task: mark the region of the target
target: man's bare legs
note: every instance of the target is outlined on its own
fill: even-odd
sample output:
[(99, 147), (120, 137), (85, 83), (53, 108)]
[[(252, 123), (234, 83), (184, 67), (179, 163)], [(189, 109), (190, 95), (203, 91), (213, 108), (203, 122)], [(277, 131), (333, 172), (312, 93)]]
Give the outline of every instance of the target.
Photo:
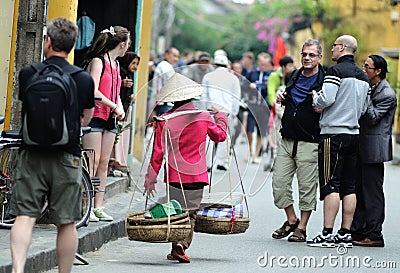
[(36, 221), (36, 219), (32, 217), (26, 216), (17, 216), (16, 220), (11, 230), (10, 243), (11, 247), (12, 261), (12, 273), (23, 273), (25, 265), (27, 254), (32, 237), (32, 233), (33, 227)]
[[(36, 219), (28, 216), (18, 216), (11, 230), (11, 239), (12, 267), (12, 273), (23, 273), (25, 266), (27, 254), (32, 237), (32, 232)], [(77, 231), (73, 222), (69, 224), (58, 226), (57, 243), (57, 254), (59, 269), (59, 273), (66, 273), (71, 272), (72, 267), (78, 245)]]
[(262, 138), (258, 133), (257, 131), (257, 138), (256, 147), (253, 160), (254, 163), (259, 163), (260, 161), (259, 157), (262, 145)]
[(74, 223), (69, 223), (71, 224), (58, 225), (57, 242), (57, 249), (58, 269), (60, 273), (67, 273), (71, 272), (72, 267), (78, 245), (78, 240), (76, 228)]
[[(291, 205), (287, 207), (286, 206), (285, 211), (289, 224), (293, 224), (296, 223), (297, 219), (297, 217), (293, 205)], [(299, 229), (306, 230), (307, 225), (311, 214), (311, 211), (301, 211), (301, 215), (300, 222), (298, 226)]]
[(294, 209), (293, 203), (292, 205), (290, 205), (284, 209), (287, 217), (287, 222), (288, 220), (289, 224), (293, 224), (296, 223), (297, 219), (298, 219)]
[(253, 136), (253, 132), (247, 132), (247, 136), (249, 148), (249, 154), (247, 159), (250, 161), (253, 160), (251, 159), (253, 155), (252, 150), (252, 144)]
[(339, 193), (331, 193), (324, 197), (324, 227), (329, 228), (333, 228), (334, 226), (335, 219), (337, 215), (340, 205), (340, 198)]
[(344, 196), (342, 200), (342, 222), (341, 227), (350, 230), (351, 225), (353, 220), (353, 217), (355, 212), (357, 200), (356, 199), (356, 194), (350, 194), (345, 196)]
[[(331, 193), (325, 197), (324, 202), (324, 227), (329, 228), (333, 228), (334, 224), (340, 205), (340, 198), (339, 193)], [(353, 216), (355, 211), (356, 205), (356, 194), (351, 194), (343, 197), (342, 204), (342, 220), (341, 227), (346, 229), (350, 229), (353, 220)]]

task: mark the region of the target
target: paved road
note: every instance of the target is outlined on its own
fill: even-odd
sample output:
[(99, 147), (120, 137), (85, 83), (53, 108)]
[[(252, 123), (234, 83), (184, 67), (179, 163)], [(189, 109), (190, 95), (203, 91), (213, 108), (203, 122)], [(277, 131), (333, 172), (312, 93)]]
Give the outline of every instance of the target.
[[(271, 233), (284, 222), (284, 213), (274, 207), (271, 188), (271, 178), (266, 179), (267, 173), (263, 171), (262, 165), (246, 164), (243, 159), (246, 153), (245, 145), (241, 144), (237, 148), (238, 158), (249, 202), (251, 222), (250, 227), (246, 233), (238, 235), (213, 235), (196, 233), (191, 247), (187, 252), (193, 262), (189, 264), (180, 264), (166, 259), (166, 255), (170, 249), (170, 244), (154, 244), (130, 241), (125, 237), (105, 245), (97, 251), (84, 254), (90, 265), (75, 265), (72, 272), (175, 272), (290, 272), (307, 272), (317, 270), (324, 272), (336, 272), (340, 270), (347, 272), (400, 272), (400, 237), (398, 233), (400, 221), (398, 217), (400, 208), (398, 200), (398, 181), (400, 174), (400, 166), (387, 164), (385, 186), (387, 210), (384, 232), (386, 243), (386, 248), (366, 248), (356, 247), (346, 250), (347, 254), (339, 253), (344, 249), (325, 249), (308, 247), (303, 243), (290, 243), (285, 239), (277, 240), (271, 239)], [(310, 238), (315, 235), (322, 229), (322, 202), (319, 201), (317, 211), (312, 214), (307, 233)], [(214, 188), (216, 192), (222, 190), (229, 191), (229, 174), (221, 171), (214, 171), (213, 176)], [(237, 170), (232, 170), (231, 175), (231, 180), (238, 187)], [(140, 195), (135, 195), (135, 201), (140, 202), (144, 201)], [(336, 220), (335, 231), (341, 224)], [(159, 192), (163, 185), (159, 183)], [(55, 269), (47, 272), (58, 272)]]

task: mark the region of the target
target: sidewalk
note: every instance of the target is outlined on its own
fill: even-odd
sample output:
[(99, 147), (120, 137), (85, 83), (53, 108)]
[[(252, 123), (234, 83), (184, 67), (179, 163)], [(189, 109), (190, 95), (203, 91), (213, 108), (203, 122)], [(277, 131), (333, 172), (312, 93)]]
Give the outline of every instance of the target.
[[(83, 227), (78, 230), (79, 242), (78, 252), (84, 257), (86, 253), (96, 250), (106, 243), (113, 240), (126, 236), (125, 227), (125, 218), (132, 199), (132, 204), (129, 212), (143, 211), (145, 199), (137, 189), (133, 196), (135, 182), (132, 182), (130, 186), (128, 177), (109, 177), (107, 187), (105, 199), (105, 205), (108, 211), (114, 218), (113, 222), (90, 223), (88, 227)], [(55, 247), (56, 229), (53, 225), (35, 225), (32, 242), (28, 255), (26, 272), (32, 273), (46, 271), (56, 266), (56, 251)], [(9, 230), (0, 230), (0, 273), (7, 273), (11, 272), (11, 257), (9, 243)], [(400, 144), (394, 144), (394, 159), (391, 164), (396, 165), (400, 165)], [(140, 162), (135, 161), (131, 166), (133, 181), (138, 181), (138, 174), (140, 167)], [(223, 174), (219, 173), (215, 173), (214, 177), (216, 182), (213, 187), (223, 186), (223, 183), (219, 183), (219, 177)], [(243, 160), (244, 154), (243, 147), (237, 149), (240, 165)], [(256, 167), (252, 165), (249, 168), (246, 180), (253, 178), (253, 172)], [(249, 186), (249, 191), (257, 189), (259, 185)], [(142, 188), (143, 180), (139, 179), (139, 187)], [(75, 260), (76, 265), (81, 263), (77, 260)], [(271, 214), (273, 219), (275, 214)], [(245, 166), (240, 168), (247, 169)]]
[[(125, 219), (133, 195), (135, 183), (129, 181), (128, 176), (122, 177), (108, 177), (105, 200), (105, 205), (108, 213), (114, 217), (114, 221), (110, 222), (89, 223), (88, 227), (83, 227), (78, 230), (79, 243), (78, 252), (84, 257), (86, 253), (97, 249), (107, 242), (126, 236), (125, 225)], [(56, 265), (56, 227), (53, 225), (36, 225), (33, 232), (32, 242), (29, 251), (26, 266), (26, 272), (34, 273), (49, 270)], [(11, 258), (9, 242), (10, 238), (10, 230), (0, 229), (0, 273), (7, 273), (11, 272)], [(143, 210), (144, 206), (144, 197), (136, 190), (129, 213)], [(138, 170), (141, 164), (136, 161), (131, 166), (131, 170)], [(134, 173), (131, 177), (136, 182), (138, 177)], [(79, 264), (81, 262), (76, 259), (75, 263)]]

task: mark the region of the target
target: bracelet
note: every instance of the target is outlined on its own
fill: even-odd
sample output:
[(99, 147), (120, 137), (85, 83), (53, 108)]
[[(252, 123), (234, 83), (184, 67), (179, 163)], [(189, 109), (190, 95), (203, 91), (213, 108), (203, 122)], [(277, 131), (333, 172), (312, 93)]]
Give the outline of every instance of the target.
[(112, 109), (112, 113), (113, 112), (118, 108), (118, 104), (116, 107)]

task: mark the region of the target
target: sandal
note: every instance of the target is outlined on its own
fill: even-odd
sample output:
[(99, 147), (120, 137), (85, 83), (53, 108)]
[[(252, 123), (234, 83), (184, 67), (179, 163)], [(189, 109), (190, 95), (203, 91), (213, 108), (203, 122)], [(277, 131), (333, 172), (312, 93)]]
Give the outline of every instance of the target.
[(307, 238), (306, 231), (302, 229), (296, 228), (291, 236), (289, 236), (288, 241), (291, 242), (306, 242), (306, 236)]
[[(283, 225), (279, 229), (275, 230), (273, 234), (272, 233), (272, 238), (276, 239), (280, 239), (286, 237), (297, 228), (301, 220), (297, 219), (296, 223), (290, 225), (288, 221), (285, 221)], [(290, 227), (289, 228), (289, 229), (286, 228)]]

